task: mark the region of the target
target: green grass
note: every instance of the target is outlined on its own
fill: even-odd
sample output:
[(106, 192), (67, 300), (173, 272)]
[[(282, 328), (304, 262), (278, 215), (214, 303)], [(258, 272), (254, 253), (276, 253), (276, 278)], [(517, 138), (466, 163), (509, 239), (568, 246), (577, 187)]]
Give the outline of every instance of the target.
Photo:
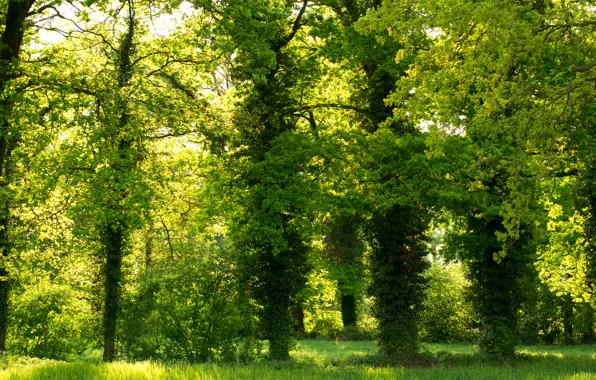
[(169, 365), (149, 362), (133, 363), (120, 362), (109, 364), (86, 362), (71, 363), (43, 361), (12, 363), (5, 369), (0, 371), (0, 379), (256, 379), (260, 380), (275, 379), (537, 379), (570, 379), (577, 380), (596, 379), (596, 346), (550, 347), (524, 347), (520, 349), (520, 357), (510, 362), (490, 361), (478, 355), (476, 348), (471, 345), (430, 344), (423, 346), (427, 356), (432, 359), (433, 364), (427, 368), (389, 368), (375, 365), (373, 354), (377, 351), (374, 342), (343, 342), (306, 340), (300, 342), (293, 354), (293, 360), (287, 363), (259, 362), (248, 365), (235, 364)]

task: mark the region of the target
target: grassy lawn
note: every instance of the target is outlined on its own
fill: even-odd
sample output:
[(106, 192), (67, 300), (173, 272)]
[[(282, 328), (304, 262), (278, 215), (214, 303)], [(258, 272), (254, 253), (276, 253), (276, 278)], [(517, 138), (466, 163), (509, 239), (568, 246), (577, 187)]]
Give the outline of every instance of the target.
[(550, 347), (522, 347), (520, 357), (511, 362), (487, 361), (478, 355), (474, 346), (466, 345), (428, 344), (423, 347), (434, 364), (427, 368), (389, 368), (376, 366), (371, 356), (377, 348), (373, 342), (301, 341), (293, 354), (294, 360), (288, 363), (259, 362), (248, 365), (235, 364), (169, 365), (148, 362), (103, 364), (96, 362), (76, 362), (70, 363), (42, 361), (38, 363), (12, 364), (0, 372), (0, 379), (259, 379), (472, 379), (572, 379), (577, 380), (596, 379), (596, 346)]

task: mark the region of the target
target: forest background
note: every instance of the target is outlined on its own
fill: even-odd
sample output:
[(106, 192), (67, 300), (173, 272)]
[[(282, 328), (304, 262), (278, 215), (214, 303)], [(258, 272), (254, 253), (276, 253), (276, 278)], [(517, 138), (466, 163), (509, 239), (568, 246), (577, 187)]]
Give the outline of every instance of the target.
[(248, 361), (258, 356), (266, 340), (269, 359), (288, 360), (295, 336), (378, 340), (380, 356), (394, 364), (417, 360), (421, 342), (477, 342), (484, 355), (513, 358), (517, 345), (595, 343), (596, 271), (596, 90), (596, 8), (587, 0), (372, 0), (122, 1), (2, 0), (0, 22), (0, 352), (65, 360), (101, 346), (104, 360)]

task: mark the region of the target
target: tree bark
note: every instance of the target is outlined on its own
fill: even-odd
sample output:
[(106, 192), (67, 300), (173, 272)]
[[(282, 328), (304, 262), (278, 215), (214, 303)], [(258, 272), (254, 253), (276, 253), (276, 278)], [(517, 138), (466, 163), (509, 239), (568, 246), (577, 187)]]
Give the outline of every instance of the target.
[(563, 296), (562, 303), (563, 315), (564, 338), (564, 342), (567, 346), (573, 343), (573, 320), (574, 312), (573, 314), (574, 309), (573, 300), (570, 294)]

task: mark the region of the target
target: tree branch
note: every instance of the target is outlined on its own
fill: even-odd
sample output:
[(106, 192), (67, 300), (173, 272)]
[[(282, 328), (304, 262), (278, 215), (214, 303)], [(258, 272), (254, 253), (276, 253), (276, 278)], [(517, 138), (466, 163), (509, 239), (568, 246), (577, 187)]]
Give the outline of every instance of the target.
[(299, 30), (302, 25), (301, 21), (305, 13), (308, 4), (308, 0), (305, 0), (293, 24), (291, 32), (286, 36), (282, 39), (279, 42), (275, 47), (274, 51), (278, 52), (284, 47), (291, 42)]
[(581, 73), (586, 72), (590, 70), (594, 67), (596, 66), (596, 61), (592, 61), (591, 63), (585, 65), (579, 66), (572, 66), (571, 70), (574, 72), (578, 72)]
[(368, 115), (369, 111), (368, 109), (350, 105), (334, 103), (322, 103), (324, 104), (307, 105), (302, 107), (302, 109), (309, 110), (311, 110), (323, 108), (331, 108), (351, 110), (362, 114)]

